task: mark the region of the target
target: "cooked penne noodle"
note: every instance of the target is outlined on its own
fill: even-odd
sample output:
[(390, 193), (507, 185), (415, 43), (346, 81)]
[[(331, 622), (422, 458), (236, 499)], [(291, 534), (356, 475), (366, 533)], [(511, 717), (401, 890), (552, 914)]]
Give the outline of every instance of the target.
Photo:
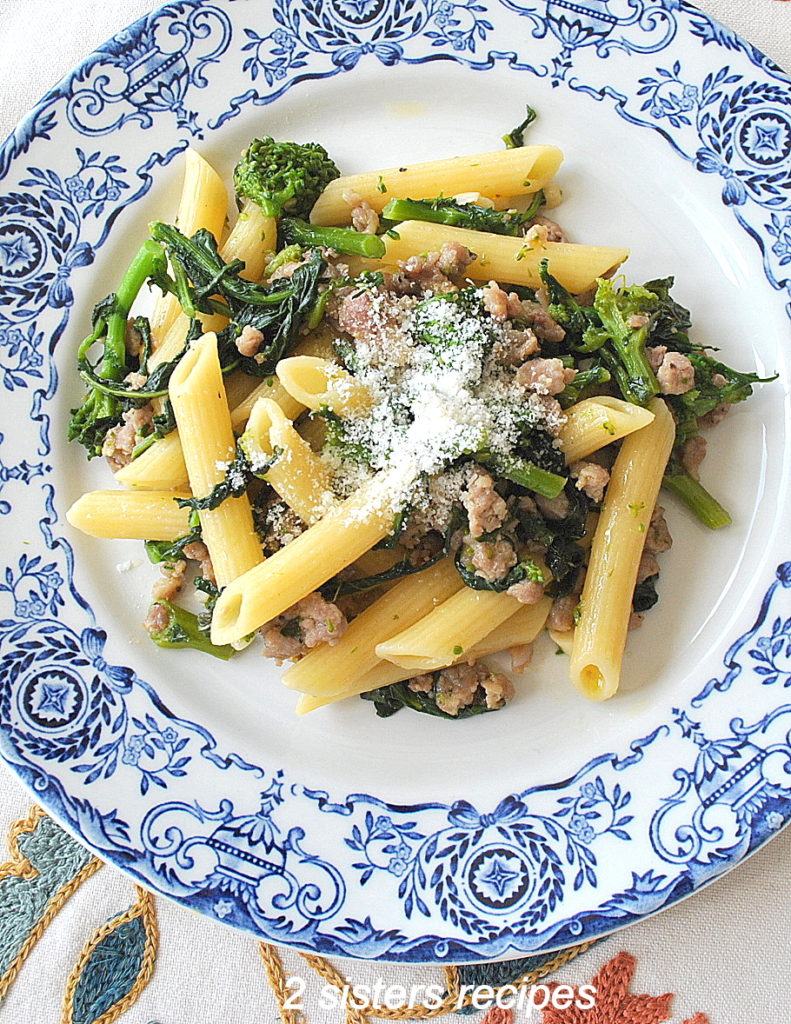
[[(225, 395), (217, 351), (217, 336), (209, 332), (193, 343), (174, 371), (170, 383), (170, 396), (181, 440), (192, 493), (199, 498), (205, 497), (225, 476), (225, 468), (235, 455), (235, 442)], [(245, 495), (226, 498), (216, 509), (199, 511), (203, 540), (210, 553), (218, 586), (224, 587), (262, 561), (261, 545), (254, 528), (249, 498)]]
[(509, 594), (464, 587), (410, 627), (376, 646), (376, 653), (379, 658), (412, 670), (414, 674), (431, 671), (449, 665), (460, 658), (520, 608), (520, 602)]
[(104, 538), (173, 541), (189, 533), (190, 509), (177, 506), (176, 498), (189, 498), (189, 491), (178, 493), (171, 491), (142, 491), (136, 492), (116, 489), (89, 492), (81, 496), (67, 511), (66, 518), (70, 525), (91, 536)]
[(277, 403), (267, 398), (259, 398), (252, 409), (245, 433), (241, 437), (240, 442), (254, 468), (264, 465), (278, 452), (276, 459), (265, 475), (265, 479), (302, 520), (309, 524), (315, 523), (337, 503), (332, 491), (330, 476), (324, 464), (300, 435)]
[[(475, 659), (513, 647), (529, 644), (536, 638), (543, 628), (550, 610), (552, 602), (550, 598), (543, 598), (534, 605), (523, 605), (503, 623), (471, 648), (466, 654), (454, 659), (454, 663)], [(296, 713), (301, 715), (340, 700), (408, 679), (415, 674), (413, 669), (407, 668), (385, 661), (380, 661), (376, 666), (334, 695), (328, 696), (318, 696), (311, 693), (302, 693), (296, 705)]]
[(485, 281), (494, 280), (536, 288), (540, 286), (539, 266), (542, 260), (548, 260), (550, 273), (566, 288), (574, 294), (587, 290), (597, 279), (622, 263), (629, 256), (629, 250), (624, 248), (597, 246), (519, 238), (419, 221), (406, 221), (397, 225), (395, 232), (398, 237), (382, 236), (387, 249), (381, 263), (392, 266), (412, 256), (440, 249), (444, 242), (457, 242), (477, 254), (477, 258), (466, 268), (465, 275), (474, 280)]
[(162, 438), (154, 442), (142, 453), (115, 473), (115, 480), (126, 487), (144, 490), (161, 490), (187, 488), (190, 484), (178, 431), (174, 430)]
[(575, 632), (570, 669), (572, 680), (585, 697), (595, 700), (605, 700), (617, 691), (636, 578), (646, 534), (675, 435), (674, 420), (666, 404), (657, 397), (648, 406), (655, 416), (651, 424), (626, 437), (616, 459), (591, 549), (589, 565), (580, 601), (580, 610)]
[(263, 562), (229, 585), (221, 595), (214, 609), (211, 636), (214, 644), (233, 643), (257, 629), (315, 590), (386, 536), (393, 529), (393, 511), (388, 506), (388, 495), (401, 481), (401, 472), (378, 475), (318, 522)]
[(239, 275), (251, 281), (259, 281), (263, 274), (267, 255), (275, 250), (277, 238), (277, 228), (275, 218), (265, 216), (257, 204), (250, 199), (246, 200), (231, 232), (222, 247), (221, 254), (224, 261), (229, 263), (236, 259), (242, 260), (245, 266)]
[(350, 416), (366, 412), (371, 406), (372, 400), (368, 387), (344, 369), (327, 359), (303, 355), (283, 359), (278, 363), (276, 373), (282, 385), (291, 396), (313, 411), (328, 410), (340, 416)]
[(574, 636), (574, 629), (563, 631), (553, 629), (549, 629), (548, 634), (550, 638), (564, 654), (570, 656), (573, 650)]
[[(201, 228), (208, 230), (219, 242), (225, 221), (227, 208), (227, 191), (221, 178), (206, 160), (192, 148), (188, 148), (185, 153), (183, 186), (177, 216), (177, 225), (182, 233), (190, 236)], [(155, 343), (160, 345), (180, 314), (180, 306), (177, 297), (169, 293), (158, 299), (150, 319), (152, 334)]]
[(493, 200), (501, 208), (511, 197), (536, 192), (554, 176), (562, 162), (563, 154), (556, 146), (534, 145), (467, 156), (455, 157), (341, 177), (331, 182), (319, 197), (311, 213), (311, 222), (318, 225), (347, 224), (351, 218), (351, 207), (343, 198), (344, 192), (355, 192), (379, 213), (391, 198), (419, 199), (477, 191)]
[(566, 423), (561, 429), (559, 437), (560, 445), (569, 464), (579, 460), (633, 432), (647, 426), (655, 416), (649, 409), (609, 396), (599, 396), (580, 401), (566, 410)]
[(464, 586), (450, 558), (404, 579), (357, 616), (334, 647), (321, 646), (288, 669), (282, 678), (283, 684), (290, 688), (319, 696), (330, 696), (348, 689), (350, 680), (354, 681), (372, 669), (380, 661), (375, 646), (428, 614), (439, 604)]

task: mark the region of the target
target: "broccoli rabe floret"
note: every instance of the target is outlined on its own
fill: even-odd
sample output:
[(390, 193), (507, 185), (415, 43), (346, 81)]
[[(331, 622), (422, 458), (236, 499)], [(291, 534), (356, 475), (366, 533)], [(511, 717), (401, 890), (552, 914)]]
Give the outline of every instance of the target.
[(265, 215), (277, 218), (286, 215), (307, 218), (319, 195), (329, 182), (340, 176), (340, 172), (323, 147), (316, 143), (277, 142), (269, 136), (252, 141), (243, 153), (234, 171), (234, 185), (239, 199), (248, 198), (258, 204)]

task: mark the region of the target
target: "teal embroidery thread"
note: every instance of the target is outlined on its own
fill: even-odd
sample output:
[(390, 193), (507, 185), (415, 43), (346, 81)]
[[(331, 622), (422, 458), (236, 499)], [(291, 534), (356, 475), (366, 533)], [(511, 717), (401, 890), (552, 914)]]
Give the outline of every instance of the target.
[(0, 867), (0, 1001), (4, 996), (19, 970), (23, 961), (50, 921), (71, 895), (87, 877), (103, 864), (38, 808), (33, 808), (27, 818), (14, 824), (9, 834), (8, 847), (12, 859)]
[(112, 918), (97, 930), (84, 949), (78, 962), (67, 983), (62, 1020), (63, 1024), (108, 1024), (132, 1005), (148, 982), (154, 967), (158, 942), (158, 932), (153, 898), (150, 893), (138, 887), (138, 901), (130, 908)]

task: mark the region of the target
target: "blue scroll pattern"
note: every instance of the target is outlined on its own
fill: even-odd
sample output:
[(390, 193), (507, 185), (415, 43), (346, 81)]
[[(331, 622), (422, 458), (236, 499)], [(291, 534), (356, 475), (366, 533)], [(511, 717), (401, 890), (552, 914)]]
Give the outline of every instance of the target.
[[(729, 718), (719, 711), (733, 687), (759, 694), (780, 693), (791, 683), (791, 563), (782, 563), (766, 586), (752, 628), (733, 641), (718, 673), (693, 700), (624, 751), (602, 754), (566, 779), (508, 795), (486, 809), (464, 799), (401, 808), (370, 794), (329, 795), (289, 776), (278, 765), (256, 765), (221, 747), (204, 725), (178, 717), (134, 669), (108, 661), (109, 642), (75, 579), (74, 556), (58, 522), (52, 435), (59, 381), (54, 357), (74, 307), (76, 287), (122, 212), (146, 194), (157, 170), (193, 140), (217, 131), (249, 104), (268, 105), (293, 88), (370, 65), (382, 69), (442, 60), (479, 72), (505, 66), (610, 107), (634, 129), (655, 132), (698, 173), (720, 179), (722, 203), (760, 252), (767, 280), (779, 293), (791, 290), (791, 92), (786, 78), (765, 57), (681, 0), (274, 0), (268, 8), (225, 0), (184, 0), (168, 4), (110, 40), (45, 97), (0, 149), (0, 287), (0, 377), (16, 423), (0, 437), (0, 516), (35, 535), (22, 554), (4, 552), (0, 575), (0, 746), (4, 757), (38, 792), (41, 800), (105, 856), (164, 893), (262, 936), (330, 954), (401, 960), (473, 960), (543, 949), (595, 936), (675, 901), (745, 856), (791, 816), (791, 707), (776, 700), (762, 716)], [(611, 866), (638, 845), (645, 871), (616, 879)], [(637, 796), (647, 777), (667, 783), (648, 812)], [(195, 782), (209, 775), (227, 796), (197, 801)], [(671, 779), (657, 769), (669, 749), (677, 767)]]

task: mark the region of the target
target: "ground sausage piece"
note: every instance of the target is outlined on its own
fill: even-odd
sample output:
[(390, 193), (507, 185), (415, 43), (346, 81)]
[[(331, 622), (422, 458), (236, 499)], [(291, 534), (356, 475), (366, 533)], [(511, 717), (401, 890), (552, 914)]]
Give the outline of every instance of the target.
[(688, 357), (678, 352), (666, 352), (661, 364), (656, 372), (662, 394), (678, 395), (686, 393), (694, 387), (695, 383), (694, 368)]
[(667, 352), (667, 346), (661, 345), (646, 347), (646, 354), (649, 364), (656, 374)]
[(541, 237), (550, 242), (568, 242), (569, 239), (567, 235), (557, 222), (539, 214), (530, 221), (530, 228), (539, 227), (546, 230)]
[(638, 329), (647, 325), (649, 318), (643, 314), (632, 314), (628, 317), (627, 322), (628, 326), (633, 329)]
[(433, 691), (434, 681), (432, 674), (423, 674), (412, 678), (408, 682), (408, 688), (414, 692), (421, 693), (429, 693)]
[(156, 601), (161, 600), (170, 601), (179, 591), (183, 584), (186, 567), (186, 561), (180, 560), (173, 563), (163, 563), (160, 568), (162, 574), (160, 578), (156, 579), (152, 587), (152, 599)]
[(576, 369), (565, 367), (561, 359), (557, 358), (535, 358), (529, 360), (519, 367), (516, 373), (516, 380), (519, 385), (527, 389), (543, 395), (556, 395), (563, 391), (567, 384), (573, 380), (577, 373)]
[(562, 341), (565, 337), (565, 330), (549, 313), (539, 302), (524, 301), (518, 318), (525, 322), (527, 326), (531, 327), (540, 340), (555, 343)]
[(263, 631), (264, 649), (264, 656), (274, 658), (279, 665), (285, 660), (295, 659), (305, 653), (305, 646), (299, 636), (285, 636), (281, 631), (287, 620), (281, 616), (271, 622)]
[(574, 613), (579, 600), (578, 595), (568, 595), (563, 597), (556, 598), (552, 605), (547, 621), (547, 628), (560, 632), (568, 632), (574, 628)]
[(593, 462), (577, 461), (570, 466), (570, 475), (576, 479), (576, 487), (597, 503), (603, 500), (604, 490), (609, 482), (610, 475), (607, 469)]
[(379, 217), (367, 201), (353, 190), (347, 189), (342, 192), (342, 199), (350, 206), (352, 225), (357, 232), (376, 234), (379, 228)]
[(698, 426), (703, 429), (717, 426), (728, 413), (731, 407), (729, 403), (720, 403), (708, 413), (698, 419)]
[[(513, 699), (515, 691), (512, 682), (502, 673), (486, 674), (481, 681), (485, 694), (487, 708), (492, 710), (500, 708)], [(531, 660), (528, 655), (527, 661)]]
[(133, 390), (141, 390), (149, 378), (144, 374), (134, 371), (127, 374), (124, 379), (124, 382), (129, 384)]
[(551, 499), (538, 495), (536, 497), (536, 502), (544, 517), (551, 520), (560, 520), (564, 519), (568, 516), (570, 508), (570, 503), (568, 497), (562, 492), (555, 498)]
[(644, 551), (653, 554), (661, 553), (670, 549), (672, 545), (672, 538), (665, 520), (663, 507), (657, 505), (654, 509), (646, 535)]
[(481, 293), (484, 309), (494, 318), (500, 320), (512, 319), (522, 315), (522, 302), (515, 292), (506, 293), (495, 281), (491, 281), (481, 289)]
[(187, 545), (183, 548), (183, 552), (186, 558), (196, 561), (200, 563), (200, 574), (214, 584), (216, 579), (210, 554), (205, 544), (201, 541), (197, 541)]
[(628, 630), (630, 631), (641, 627), (644, 620), (644, 614), (642, 613), (632, 612), (628, 622)]
[(149, 606), (147, 616), (142, 625), (150, 634), (160, 632), (165, 629), (168, 624), (170, 616), (167, 608), (160, 604), (155, 603)]
[(537, 603), (543, 597), (544, 591), (544, 584), (539, 582), (525, 580), (514, 584), (507, 589), (507, 593), (511, 596), (515, 598), (521, 603), (529, 605)]
[(485, 666), (461, 664), (440, 671), (434, 688), (437, 706), (447, 714), (455, 716), (464, 708), (469, 706), (474, 702), (479, 686), (483, 688), (487, 707), (493, 709), (501, 707), (513, 697), (515, 689), (507, 677), (500, 673), (491, 673)]
[(249, 325), (245, 325), (241, 333), (236, 339), (235, 344), (237, 349), (242, 356), (251, 357), (256, 355), (264, 339), (263, 333), (259, 330)]
[(532, 643), (513, 646), (509, 648), (509, 652), (511, 660), (511, 671), (519, 673), (523, 672), (530, 663), (532, 659), (534, 651), (534, 647)]
[(682, 446), (681, 451), (681, 460), (683, 465), (691, 477), (695, 480), (699, 480), (699, 468), (706, 455), (707, 442), (706, 439), (699, 435), (694, 435), (686, 440)]
[(324, 642), (333, 645), (340, 639), (348, 624), (344, 615), (336, 605), (325, 600), (318, 591), (299, 601), (291, 610), (299, 617), (302, 637), (306, 647), (310, 649)]
[(141, 333), (134, 324), (134, 319), (128, 319), (126, 324), (125, 335), (125, 347), (128, 354), (136, 358), (141, 356), (144, 346), (143, 338)]
[(524, 362), (538, 351), (538, 340), (534, 332), (529, 328), (522, 330), (510, 328), (504, 328), (504, 338), (495, 342), (493, 349), (493, 354), (496, 361), (504, 365), (516, 366)]
[(127, 410), (123, 415), (123, 423), (109, 430), (103, 443), (102, 452), (114, 473), (130, 462), (137, 442), (137, 436), (145, 428), (152, 424), (154, 413), (152, 404), (147, 402), (144, 406)]
[(456, 279), (462, 276), (467, 267), (477, 256), (458, 243), (445, 242), (438, 252), (431, 252), (425, 255), (414, 256), (401, 263), (403, 273), (420, 284), (422, 288), (440, 294), (457, 289)]
[(477, 574), (488, 582), (494, 582), (502, 579), (517, 562), (516, 552), (510, 542), (501, 538), (493, 542), (484, 542), (476, 541), (471, 538), (464, 538), (472, 547), (471, 563)]
[(469, 483), (466, 490), (462, 495), (462, 502), (467, 511), (471, 536), (477, 539), (483, 534), (495, 531), (507, 517), (507, 504), (494, 488), (493, 478), (485, 471), (478, 468)]
[(660, 570), (659, 564), (654, 556), (651, 552), (643, 551), (639, 565), (636, 581), (637, 586), (652, 576), (658, 575)]

